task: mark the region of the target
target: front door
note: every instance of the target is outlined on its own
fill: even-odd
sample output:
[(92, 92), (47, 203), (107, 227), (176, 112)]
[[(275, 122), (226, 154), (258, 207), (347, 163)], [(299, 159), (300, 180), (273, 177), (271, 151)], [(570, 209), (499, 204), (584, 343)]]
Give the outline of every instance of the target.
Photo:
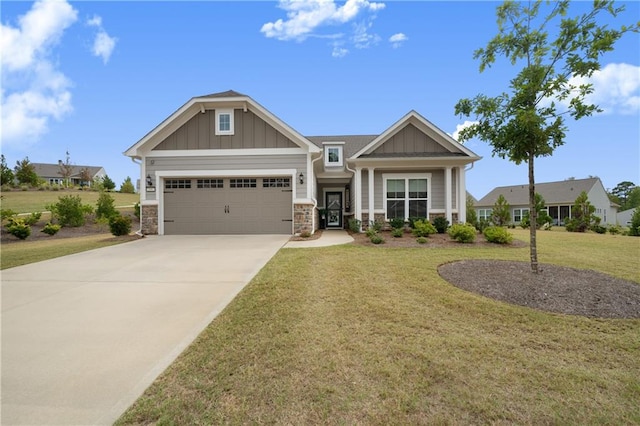
[(342, 228), (342, 192), (327, 192), (326, 195), (327, 223), (326, 221), (327, 228)]

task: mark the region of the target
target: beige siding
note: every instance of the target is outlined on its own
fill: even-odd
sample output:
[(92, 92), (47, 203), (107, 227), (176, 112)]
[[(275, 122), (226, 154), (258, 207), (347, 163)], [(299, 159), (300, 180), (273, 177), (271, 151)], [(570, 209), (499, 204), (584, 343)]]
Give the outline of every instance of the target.
[(437, 142), (422, 132), (412, 124), (409, 124), (400, 131), (390, 138), (371, 153), (374, 154), (405, 153), (443, 153), (450, 152)]
[[(222, 171), (245, 170), (250, 170), (255, 171), (273, 169), (296, 169), (296, 176), (301, 172), (308, 176), (307, 168), (306, 155), (273, 155), (269, 156), (234, 156), (214, 157), (208, 156), (147, 158), (146, 163), (146, 172), (152, 176), (158, 171), (168, 172), (173, 171), (212, 171), (218, 174)], [(297, 184), (297, 198), (306, 198), (306, 180), (304, 185)], [(147, 193), (147, 199), (154, 199), (155, 193)]]
[(237, 108), (234, 112), (234, 135), (215, 135), (215, 110), (207, 110), (204, 114), (198, 113), (186, 123), (156, 146), (153, 150), (184, 150), (207, 149), (243, 149), (266, 148), (295, 148), (299, 146), (250, 111), (245, 112)]

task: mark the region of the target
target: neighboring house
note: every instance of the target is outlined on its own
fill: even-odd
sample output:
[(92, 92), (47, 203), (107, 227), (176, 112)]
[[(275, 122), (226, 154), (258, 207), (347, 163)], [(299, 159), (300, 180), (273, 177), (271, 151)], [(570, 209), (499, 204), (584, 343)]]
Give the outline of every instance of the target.
[(231, 91), (191, 99), (131, 147), (123, 154), (141, 161), (141, 231), (146, 234), (218, 234), (273, 233), (290, 234), (318, 230), (322, 212), (327, 228), (343, 228), (351, 217), (366, 225), (370, 220), (387, 220), (394, 217), (428, 217), (445, 216), (451, 223), (465, 220), (465, 167), (480, 158), (413, 110), (379, 135), (351, 136), (303, 136), (248, 96)]
[[(601, 219), (601, 225), (616, 224), (617, 209), (618, 205), (611, 202), (603, 185), (599, 178), (589, 178), (587, 179), (573, 179), (562, 181), (543, 183), (536, 183), (535, 189), (544, 199), (547, 212), (551, 217), (555, 225), (564, 225), (565, 218), (572, 217), (571, 210), (576, 199), (583, 191), (587, 193), (588, 200), (596, 209), (594, 214)], [(475, 204), (478, 219), (489, 219), (494, 205), (500, 195), (504, 196), (511, 209), (511, 218), (513, 223), (520, 223), (525, 214), (529, 212), (529, 184), (511, 186), (499, 187), (495, 188)]]
[(617, 224), (628, 227), (632, 225), (631, 224), (632, 217), (636, 209), (637, 208), (632, 208), (617, 213)]
[[(73, 165), (69, 179), (69, 185), (78, 186), (90, 186), (95, 178), (104, 178), (106, 175), (105, 168), (98, 166), (79, 166)], [(64, 185), (64, 179), (62, 175), (62, 169), (60, 164), (32, 163), (34, 167), (35, 172), (39, 178), (50, 184), (55, 184)], [(91, 178), (90, 182), (83, 180), (81, 176), (84, 169), (87, 169)]]

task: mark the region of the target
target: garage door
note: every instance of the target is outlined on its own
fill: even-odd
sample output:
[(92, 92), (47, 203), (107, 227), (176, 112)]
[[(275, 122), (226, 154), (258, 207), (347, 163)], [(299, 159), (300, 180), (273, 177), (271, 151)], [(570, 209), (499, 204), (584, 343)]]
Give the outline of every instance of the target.
[(240, 177), (236, 178), (210, 178), (164, 179), (164, 233), (168, 235), (188, 234), (192, 235), (207, 234), (292, 234), (292, 197), (291, 178), (279, 177)]

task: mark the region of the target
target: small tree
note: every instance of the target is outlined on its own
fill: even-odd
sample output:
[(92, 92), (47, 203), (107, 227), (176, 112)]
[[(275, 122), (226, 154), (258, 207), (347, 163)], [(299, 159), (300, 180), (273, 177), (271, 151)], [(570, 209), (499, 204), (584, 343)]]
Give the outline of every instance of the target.
[(70, 182), (70, 178), (73, 173), (73, 165), (71, 164), (70, 155), (68, 151), (66, 151), (65, 161), (59, 160), (58, 164), (59, 168), (58, 174), (62, 176), (65, 187), (69, 187)]
[[(509, 83), (509, 92), (492, 97), (480, 94), (472, 99), (461, 99), (455, 106), (455, 113), (468, 117), (474, 116), (477, 122), (461, 131), (459, 140), (464, 141), (476, 136), (492, 145), (494, 154), (519, 164), (528, 163), (530, 222), (537, 223), (535, 208), (535, 158), (551, 156), (556, 148), (564, 144), (566, 129), (564, 122), (566, 114), (577, 120), (600, 111), (597, 106), (588, 102), (586, 98), (593, 90), (592, 83), (583, 83), (578, 79), (591, 77), (600, 67), (600, 58), (605, 52), (612, 51), (616, 42), (627, 32), (638, 32), (639, 23), (617, 29), (601, 23), (600, 14), (607, 14), (615, 18), (625, 7), (614, 7), (613, 0), (595, 0), (591, 10), (574, 18), (568, 16), (569, 0), (544, 3), (547, 11), (541, 13), (542, 0), (526, 2), (508, 1), (497, 7), (498, 34), (486, 46), (475, 51), (474, 58), (480, 60), (480, 73), (492, 66), (501, 55), (520, 70)], [(538, 273), (536, 226), (530, 226), (530, 259), (532, 273)], [(557, 102), (565, 106), (560, 108)]]
[[(545, 207), (545, 201), (543, 197), (539, 193), (535, 193), (535, 206), (537, 221), (536, 227), (539, 229), (546, 224), (551, 224), (553, 220), (548, 214)], [(530, 226), (530, 214), (528, 211), (524, 216), (521, 224), (524, 228)]]
[(109, 219), (110, 218), (118, 213), (115, 207), (115, 201), (112, 196), (105, 192), (101, 192), (98, 198), (96, 205), (96, 211), (95, 209), (97, 219), (105, 218)]
[(102, 180), (102, 184), (103, 188), (107, 191), (111, 191), (115, 189), (116, 185), (111, 178), (107, 175), (106, 174)]
[(128, 175), (122, 184), (120, 190), (121, 193), (131, 193), (131, 194), (135, 193), (135, 188), (129, 176)]
[(640, 236), (640, 207), (639, 207), (635, 209), (635, 210), (631, 220), (631, 228), (629, 231), (629, 235), (634, 236)]
[(38, 177), (35, 171), (35, 166), (30, 162), (28, 157), (26, 157), (22, 160), (16, 162), (15, 171), (15, 176), (20, 184), (25, 184), (36, 187), (38, 183)]
[(575, 201), (572, 207), (572, 218), (567, 222), (566, 229), (571, 232), (584, 232), (591, 228), (594, 223), (599, 222), (599, 217), (597, 221), (594, 213), (596, 208), (589, 202), (587, 193), (583, 190)]
[(13, 185), (15, 177), (13, 172), (7, 165), (6, 160), (4, 154), (0, 154), (0, 185)]
[(495, 204), (494, 203), (491, 219), (492, 223), (497, 226), (504, 226), (508, 225), (511, 221), (510, 206), (507, 202), (506, 198), (501, 194), (500, 194)]
[(475, 205), (473, 197), (469, 195), (467, 195), (466, 200), (466, 222), (471, 224), (475, 227), (477, 227), (478, 226), (477, 221), (477, 214), (475, 209)]
[(92, 180), (92, 176), (88, 168), (86, 167), (85, 167), (80, 170), (80, 177), (83, 186), (86, 185), (91, 186)]

